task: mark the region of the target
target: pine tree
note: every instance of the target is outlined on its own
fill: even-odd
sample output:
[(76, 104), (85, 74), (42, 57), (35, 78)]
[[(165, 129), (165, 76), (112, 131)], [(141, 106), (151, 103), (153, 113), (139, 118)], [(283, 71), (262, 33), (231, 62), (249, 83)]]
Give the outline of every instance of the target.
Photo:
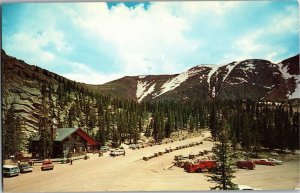
[(40, 141), (39, 139), (40, 152), (44, 159), (49, 157), (52, 152), (52, 142), (51, 133), (52, 121), (49, 116), (49, 111), (46, 99), (46, 86), (44, 83), (41, 88), (42, 102), (42, 103), (39, 110), (40, 111), (39, 120), (39, 127)]
[(213, 168), (210, 175), (208, 175), (210, 183), (211, 182), (213, 182), (217, 184), (213, 187), (211, 187), (211, 190), (235, 190), (237, 189), (237, 185), (232, 182), (232, 180), (235, 176), (233, 175), (235, 171), (231, 168), (233, 167), (232, 154), (229, 141), (228, 138), (228, 126), (226, 125), (223, 129), (219, 131), (218, 136), (218, 141), (214, 146), (212, 151), (215, 156), (215, 159), (217, 163), (217, 167)]
[(250, 123), (247, 115), (246, 113), (241, 117), (243, 118), (242, 121), (242, 127), (241, 140), (241, 144), (243, 148), (245, 151), (249, 151), (251, 146), (251, 142)]
[(165, 126), (165, 133), (167, 138), (170, 137), (171, 131), (172, 133), (171, 126), (172, 122), (170, 112), (168, 112), (168, 116)]
[(216, 111), (215, 106), (213, 103), (212, 106), (210, 114), (210, 120), (209, 125), (211, 132), (212, 137), (215, 141), (217, 137), (218, 127), (218, 120)]
[(3, 154), (3, 158), (9, 158), (9, 156), (14, 154), (15, 153), (20, 151), (21, 145), (22, 144), (21, 137), (21, 119), (19, 115), (18, 116), (16, 112), (13, 104), (11, 104), (4, 118), (4, 121), (2, 133), (2, 140), (3, 147), (2, 145)]

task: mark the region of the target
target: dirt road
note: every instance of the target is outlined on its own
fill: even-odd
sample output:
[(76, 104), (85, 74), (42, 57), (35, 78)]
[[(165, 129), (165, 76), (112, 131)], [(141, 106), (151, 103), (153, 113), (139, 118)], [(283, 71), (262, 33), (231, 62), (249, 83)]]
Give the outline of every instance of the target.
[[(205, 132), (203, 136), (161, 145), (135, 150), (126, 149), (126, 156), (110, 157), (107, 152), (102, 158), (95, 155), (91, 155), (91, 159), (74, 161), (73, 165), (65, 164), (55, 164), (54, 170), (50, 171), (40, 171), (40, 166), (34, 165), (34, 172), (25, 174), (21, 174), (17, 177), (7, 178), (3, 178), (3, 190), (9, 192), (70, 192), (74, 191), (78, 192), (91, 191), (158, 191), (167, 190), (171, 191), (180, 190), (209, 190), (210, 184), (204, 174), (200, 173), (194, 173), (192, 174), (184, 172), (182, 168), (173, 167), (170, 169), (165, 169), (171, 165), (175, 155), (185, 155), (211, 149), (213, 145), (211, 141), (204, 141), (201, 145), (175, 151), (152, 159), (148, 161), (141, 160), (143, 156), (150, 156), (169, 147), (174, 148), (178, 146), (201, 141), (209, 135), (209, 132)], [(297, 186), (299, 178), (299, 159), (288, 162), (281, 166), (269, 167), (259, 165), (255, 171), (240, 170), (236, 173), (237, 179), (235, 180), (241, 184), (263, 189), (293, 189)], [(275, 183), (270, 179), (273, 176)]]

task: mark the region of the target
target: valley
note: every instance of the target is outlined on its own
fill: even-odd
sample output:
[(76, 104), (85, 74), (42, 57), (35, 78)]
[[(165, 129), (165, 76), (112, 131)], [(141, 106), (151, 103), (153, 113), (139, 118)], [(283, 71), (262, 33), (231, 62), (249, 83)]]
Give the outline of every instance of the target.
[[(40, 171), (40, 165), (35, 164), (33, 173), (20, 174), (20, 176), (3, 179), (4, 191), (7, 192), (59, 192), (114, 191), (190, 191), (209, 190), (213, 184), (207, 181), (206, 173), (187, 173), (181, 168), (174, 166), (170, 168), (173, 164), (175, 155), (186, 155), (195, 153), (205, 150), (211, 150), (213, 143), (204, 139), (209, 137), (209, 132), (205, 131), (201, 136), (188, 139), (167, 144), (158, 145), (137, 150), (132, 150), (125, 146), (126, 156), (112, 157), (105, 153), (103, 157), (100, 157), (96, 154), (90, 154), (90, 159), (74, 161), (72, 165), (58, 163), (54, 165), (54, 170), (46, 171)], [(234, 182), (241, 185), (246, 185), (255, 188), (265, 190), (292, 190), (296, 188), (298, 184), (299, 174), (299, 155), (286, 157), (283, 165), (273, 166), (269, 166), (257, 165), (256, 170), (237, 169), (236, 176)], [(184, 145), (193, 142), (200, 142), (204, 142), (201, 145), (179, 150), (152, 159), (148, 161), (141, 160), (143, 156), (148, 156), (170, 147), (173, 148), (180, 145)]]

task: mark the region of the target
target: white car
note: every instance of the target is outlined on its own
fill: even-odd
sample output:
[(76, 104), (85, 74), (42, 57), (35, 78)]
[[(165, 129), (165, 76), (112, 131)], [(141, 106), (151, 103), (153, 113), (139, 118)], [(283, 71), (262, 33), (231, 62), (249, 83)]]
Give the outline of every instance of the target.
[(116, 149), (118, 150), (111, 151), (110, 155), (113, 156), (125, 155), (125, 150), (123, 149)]
[(253, 188), (251, 187), (246, 185), (238, 185), (238, 190), (261, 190), (263, 189)]
[(268, 158), (268, 161), (271, 161), (276, 163), (276, 165), (282, 165), (283, 161), (278, 160), (273, 158)]
[(136, 150), (137, 146), (136, 144), (131, 144), (130, 143), (129, 148), (134, 150), (135, 148)]

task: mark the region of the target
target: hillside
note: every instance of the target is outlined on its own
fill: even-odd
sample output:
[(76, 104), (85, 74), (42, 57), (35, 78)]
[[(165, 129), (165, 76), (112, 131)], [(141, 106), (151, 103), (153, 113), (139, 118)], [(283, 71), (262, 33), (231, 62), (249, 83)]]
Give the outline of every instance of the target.
[[(195, 128), (205, 127), (207, 122), (204, 117), (208, 117), (209, 105), (198, 101), (209, 102), (214, 98), (220, 100), (249, 98), (253, 100), (261, 99), (269, 101), (277, 101), (298, 98), (292, 106), (299, 109), (299, 64), (299, 55), (285, 60), (278, 64), (274, 64), (264, 60), (247, 60), (220, 66), (208, 65), (200, 65), (180, 74), (168, 75), (129, 76), (101, 85), (89, 85), (69, 80), (59, 75), (29, 64), (8, 55), (2, 50), (1, 60), (2, 64), (2, 96), (3, 124), (4, 128), (3, 137), (10, 135), (7, 139), (18, 137), (17, 141), (21, 141), (20, 147), (26, 150), (31, 137), (44, 130), (53, 126), (62, 127), (80, 127), (93, 136), (98, 140), (135, 140), (139, 132), (146, 132), (150, 135), (154, 135), (160, 139), (168, 135), (174, 129), (194, 129), (191, 121), (195, 121)], [(150, 120), (160, 120), (160, 130), (156, 130)], [(173, 102), (156, 105), (155, 101), (169, 101)], [(12, 141), (8, 141), (7, 147), (18, 146)], [(113, 132), (118, 125), (118, 136)], [(151, 102), (140, 105), (136, 104), (147, 101)], [(163, 135), (156, 135), (155, 132), (163, 132)], [(189, 103), (193, 101), (197, 103)]]
[[(26, 64), (24, 61), (9, 56), (2, 50), (1, 56), (2, 70), (2, 104), (3, 116), (2, 118), (4, 126), (8, 126), (9, 122), (14, 122), (16, 117), (11, 121), (7, 120), (9, 110), (13, 109), (13, 115), (20, 117), (20, 126), (21, 134), (17, 136), (21, 138), (23, 149), (28, 143), (30, 138), (39, 132), (40, 128), (46, 126), (41, 123), (41, 120), (44, 116), (50, 124), (60, 127), (77, 126), (84, 125), (89, 119), (87, 116), (87, 112), (82, 109), (86, 108), (89, 104), (88, 108), (90, 112), (95, 112), (96, 100), (95, 93), (92, 88), (89, 87), (84, 84), (69, 80), (61, 76), (35, 66)], [(107, 107), (109, 103), (109, 98), (98, 96), (97, 100), (101, 100), (104, 107)]]

